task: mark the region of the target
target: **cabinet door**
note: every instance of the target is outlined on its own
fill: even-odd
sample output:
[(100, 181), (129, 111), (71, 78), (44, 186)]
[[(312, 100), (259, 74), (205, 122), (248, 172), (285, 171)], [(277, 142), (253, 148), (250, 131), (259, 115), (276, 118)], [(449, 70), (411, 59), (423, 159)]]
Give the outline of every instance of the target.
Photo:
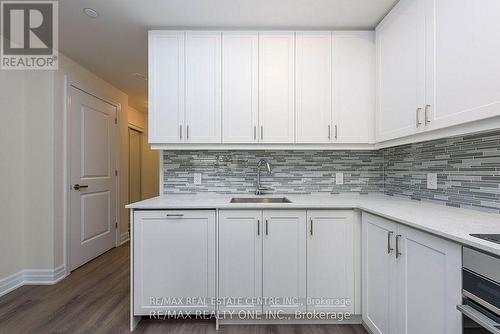
[(268, 303), (264, 304), (264, 312), (280, 312), (286, 314), (292, 314), (297, 310), (305, 311), (306, 283), (306, 213), (302, 210), (267, 210), (263, 211), (264, 229), (263, 264), (263, 297), (270, 298)]
[[(416, 0), (401, 0), (379, 25), (376, 30), (377, 84), (376, 130), (377, 142), (413, 134), (417, 131), (417, 123), (421, 123), (418, 128), (423, 128), (423, 111), (417, 109), (424, 107), (425, 79), (425, 65), (424, 61), (425, 53), (424, 27), (425, 23), (422, 7), (422, 1)], [(417, 122), (417, 113), (419, 118)]]
[[(134, 276), (134, 315), (149, 315), (151, 311), (212, 311), (214, 308), (210, 299), (215, 297), (215, 211), (134, 211), (133, 238)], [(187, 298), (192, 298), (190, 303)]]
[(307, 285), (308, 311), (329, 312), (345, 312), (354, 313), (354, 283), (355, 279), (354, 264), (354, 228), (356, 223), (353, 210), (336, 210), (332, 211), (318, 210), (307, 210), (308, 229), (307, 246)]
[(428, 127), (435, 129), (478, 120), (500, 115), (500, 50), (500, 39), (498, 35), (500, 28), (500, 21), (498, 17), (500, 10), (500, 2), (496, 0), (484, 0), (479, 2), (468, 0), (424, 0), (426, 8), (425, 12), (426, 22), (426, 102), (429, 122)]
[(149, 42), (148, 49), (149, 57), (148, 76), (149, 132), (148, 139), (149, 143), (178, 143), (183, 141), (182, 128), (184, 121), (184, 53), (185, 33), (173, 31), (151, 31), (149, 34)]
[(391, 326), (395, 321), (396, 314), (394, 312), (395, 296), (393, 292), (395, 284), (394, 271), (394, 238), (397, 226), (394, 223), (373, 215), (362, 213), (362, 316), (363, 320), (373, 333), (378, 334), (398, 333), (391, 330)]
[(259, 32), (259, 120), (260, 124), (259, 135), (260, 141), (266, 143), (294, 143), (294, 137), (294, 32)]
[(456, 309), (456, 305), (461, 304), (461, 247), (457, 244), (441, 239), (411, 228), (399, 225), (398, 234), (400, 254), (396, 260), (398, 301), (396, 309), (398, 313), (397, 318), (397, 328), (396, 333), (409, 334), (415, 333), (438, 334), (448, 334), (461, 333), (461, 324), (462, 318), (460, 312)]
[(333, 137), (334, 142), (343, 143), (374, 143), (375, 117), (375, 47), (374, 32), (366, 32), (333, 32), (333, 39)]
[[(256, 302), (262, 295), (262, 211), (258, 210), (225, 210), (219, 212), (219, 297), (232, 302), (219, 306), (219, 311), (233, 311), (237, 312), (242, 310), (256, 312), (262, 312), (262, 304)], [(233, 302), (238, 300), (238, 304)]]
[(332, 41), (331, 32), (296, 32), (296, 79), (295, 88), (296, 110), (296, 143), (328, 143), (331, 141), (332, 93)]
[(186, 142), (191, 143), (221, 143), (221, 137), (220, 129), (221, 119), (221, 32), (195, 31), (197, 32), (186, 32), (186, 107), (185, 134)]
[(257, 133), (258, 119), (258, 33), (248, 32), (223, 32), (222, 37), (222, 91), (224, 92), (222, 96), (222, 114), (223, 118), (222, 125), (222, 139), (223, 143), (253, 143), (258, 141)]

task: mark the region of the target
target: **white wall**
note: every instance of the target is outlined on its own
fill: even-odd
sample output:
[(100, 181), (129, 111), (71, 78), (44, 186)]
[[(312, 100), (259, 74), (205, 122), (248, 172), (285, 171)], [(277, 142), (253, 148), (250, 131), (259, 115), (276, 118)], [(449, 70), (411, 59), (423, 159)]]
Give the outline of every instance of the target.
[(25, 226), (24, 233), (24, 269), (45, 269), (54, 268), (54, 256), (53, 252), (55, 220), (54, 193), (57, 175), (54, 175), (54, 167), (55, 163), (53, 157), (55, 153), (54, 140), (54, 126), (53, 73), (49, 71), (25, 71), (25, 88), (24, 151), (24, 222)]
[(0, 141), (2, 145), (0, 160), (0, 201), (1, 205), (0, 224), (0, 294), (10, 276), (27, 269), (45, 269), (49, 271), (59, 267), (65, 263), (65, 153), (65, 80), (66, 76), (95, 92), (102, 97), (121, 105), (121, 111), (119, 115), (121, 144), (120, 149), (120, 218), (119, 235), (128, 230), (128, 213), (124, 206), (128, 199), (128, 159), (127, 128), (128, 96), (70, 59), (59, 53), (60, 70), (56, 71), (0, 71)]
[(24, 73), (19, 71), (0, 71), (0, 115), (1, 119), (0, 126), (0, 141), (1, 145), (0, 156), (0, 174), (1, 178), (0, 187), (0, 290), (2, 287), (2, 279), (23, 269), (24, 263), (24, 169), (24, 118), (25, 84)]

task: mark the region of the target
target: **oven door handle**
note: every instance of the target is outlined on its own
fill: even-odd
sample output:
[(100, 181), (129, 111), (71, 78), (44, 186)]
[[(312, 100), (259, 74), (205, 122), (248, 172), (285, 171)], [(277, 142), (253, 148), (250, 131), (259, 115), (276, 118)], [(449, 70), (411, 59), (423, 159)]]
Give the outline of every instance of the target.
[(466, 305), (457, 305), (457, 309), (464, 315), (494, 334), (500, 334), (500, 328), (494, 326), (500, 326), (500, 324), (489, 318), (480, 312), (476, 310), (470, 306)]

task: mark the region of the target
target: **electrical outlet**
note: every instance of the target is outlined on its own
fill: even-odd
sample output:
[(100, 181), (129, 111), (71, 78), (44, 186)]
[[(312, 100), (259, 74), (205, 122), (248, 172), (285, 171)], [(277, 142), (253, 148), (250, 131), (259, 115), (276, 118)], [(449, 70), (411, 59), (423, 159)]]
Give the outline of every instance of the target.
[(430, 189), (437, 189), (437, 173), (427, 173), (427, 188)]
[(194, 173), (194, 184), (196, 185), (200, 185), (202, 182), (202, 174), (200, 173)]
[(344, 176), (343, 172), (339, 172), (335, 173), (335, 182), (337, 185), (341, 185), (344, 184)]

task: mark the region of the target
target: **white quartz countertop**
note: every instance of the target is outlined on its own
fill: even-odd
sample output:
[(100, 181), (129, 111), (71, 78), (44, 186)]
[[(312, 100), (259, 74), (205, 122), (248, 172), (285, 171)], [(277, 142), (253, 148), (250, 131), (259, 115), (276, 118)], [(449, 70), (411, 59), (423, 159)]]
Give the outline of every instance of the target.
[(247, 194), (235, 194), (225, 195), (205, 194), (187, 195), (180, 194), (176, 195), (166, 195), (153, 198), (127, 205), (127, 208), (142, 210), (175, 209), (359, 209), (433, 234), (450, 240), (495, 254), (500, 256), (500, 244), (487, 241), (470, 236), (469, 233), (500, 234), (500, 215), (467, 209), (455, 208), (433, 203), (389, 196), (381, 194), (360, 195), (356, 194), (326, 195), (298, 195), (286, 194), (282, 195), (274, 194), (263, 197), (287, 197), (292, 203), (230, 203), (231, 197), (258, 197)]

